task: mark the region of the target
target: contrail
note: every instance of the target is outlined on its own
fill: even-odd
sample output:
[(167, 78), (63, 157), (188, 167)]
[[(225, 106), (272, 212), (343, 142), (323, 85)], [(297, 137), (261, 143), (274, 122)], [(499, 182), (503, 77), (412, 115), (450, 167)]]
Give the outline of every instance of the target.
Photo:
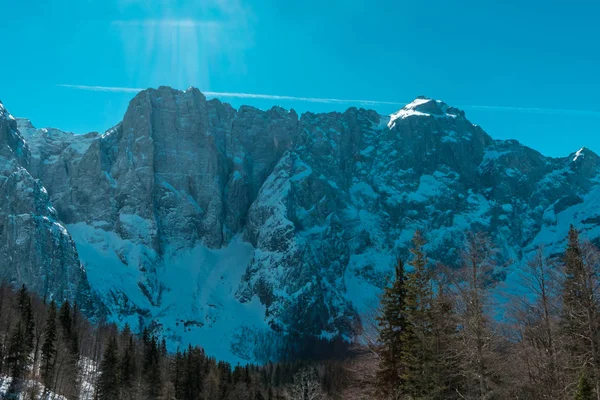
[(364, 100), (352, 100), (329, 98), (296, 97), (292, 96), (256, 94), (228, 92), (203, 92), (206, 96), (223, 97), (247, 98), (280, 100), (285, 100), (300, 101), (318, 103), (340, 103), (344, 104), (349, 103), (356, 103), (369, 105), (378, 105), (382, 104), (389, 105), (403, 105), (408, 103), (406, 102), (394, 102), (386, 101)]
[[(201, 91), (205, 95), (211, 97), (249, 98), (254, 99), (280, 100), (299, 101), (317, 103), (337, 103), (342, 104), (355, 103), (369, 105), (404, 105), (409, 102), (393, 102), (385, 101), (363, 100), (351, 100), (331, 98), (323, 98), (301, 97), (278, 95), (257, 94), (230, 92), (221, 92)], [(136, 93), (145, 90), (141, 88), (119, 87), (94, 86), (63, 84), (57, 86), (68, 88), (92, 91), (107, 92)]]
[(474, 105), (458, 105), (457, 108), (494, 111), (504, 111), (537, 113), (550, 114), (568, 114), (581, 115), (600, 116), (600, 111), (590, 110), (564, 109), (541, 108), (531, 107), (498, 106)]
[[(334, 104), (350, 104), (375, 105), (389, 105), (402, 106), (411, 102), (400, 102), (369, 100), (360, 100), (329, 98), (299, 97), (293, 96), (260, 94), (229, 92), (220, 92), (202, 91), (203, 94), (210, 97), (263, 99), (270, 100), (299, 101), (304, 102)], [(488, 111), (517, 112), (552, 114), (566, 114), (579, 115), (600, 116), (600, 111), (592, 110), (560, 109), (529, 107), (499, 106), (477, 105), (459, 105), (458, 108)], [(145, 89), (142, 88), (120, 87), (95, 86), (64, 84), (60, 84), (56, 86), (68, 88), (91, 91), (108, 92), (137, 93)]]
[(145, 89), (140, 88), (117, 87), (95, 86), (77, 85), (67, 84), (59, 84), (56, 86), (62, 87), (82, 90), (104, 92), (112, 92), (133, 93), (137, 93)]

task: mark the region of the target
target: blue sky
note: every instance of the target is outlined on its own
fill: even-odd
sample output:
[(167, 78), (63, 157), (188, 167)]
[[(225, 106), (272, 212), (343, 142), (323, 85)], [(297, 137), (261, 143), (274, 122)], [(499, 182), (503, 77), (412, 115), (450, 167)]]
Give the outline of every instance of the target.
[[(600, 3), (594, 0), (552, 1), (450, 1), (446, 0), (410, 1), (269, 0), (255, 1), (231, 0), (102, 0), (0, 0), (3, 17), (2, 37), (3, 61), (0, 65), (0, 98), (14, 115), (30, 118), (37, 127), (51, 126), (80, 133), (105, 130), (119, 121), (134, 93), (118, 91), (105, 92), (59, 85), (99, 86), (117, 88), (141, 88), (168, 85), (184, 89), (192, 85), (210, 92), (262, 94), (303, 98), (356, 99), (377, 101), (367, 106), (387, 115), (419, 95), (437, 98), (466, 110), (469, 120), (480, 125), (495, 138), (514, 138), (552, 157), (566, 155), (584, 146), (600, 153), (600, 23)], [(275, 98), (266, 99), (227, 97), (232, 105), (250, 104), (264, 109), (277, 104), (300, 112), (340, 110), (361, 103), (323, 102)]]

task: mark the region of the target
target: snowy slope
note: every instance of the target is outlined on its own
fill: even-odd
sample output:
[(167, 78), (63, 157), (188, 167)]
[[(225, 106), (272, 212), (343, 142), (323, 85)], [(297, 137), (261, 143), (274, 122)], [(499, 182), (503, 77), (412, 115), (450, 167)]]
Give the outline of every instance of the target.
[[(80, 361), (80, 376), (81, 382), (79, 400), (93, 400), (95, 388), (93, 383), (97, 377), (97, 364), (88, 358), (83, 358)], [(23, 382), (23, 389), (17, 400), (24, 400), (29, 399), (29, 393), (37, 393), (36, 400), (70, 400), (65, 397), (57, 394), (52, 391), (48, 390), (45, 396), (41, 396), (45, 393), (45, 386), (40, 382), (33, 380), (27, 380)], [(11, 385), (12, 377), (0, 375), (0, 398), (4, 399)]]
[(156, 257), (153, 250), (129, 240), (124, 240), (114, 233), (91, 227), (83, 223), (66, 226), (76, 242), (81, 260), (86, 266), (88, 278), (97, 292), (102, 295), (103, 302), (109, 305), (116, 321), (122, 326), (127, 323), (137, 332), (148, 326), (169, 339), (168, 346), (172, 352), (189, 344), (201, 344), (209, 355), (234, 363), (246, 363), (256, 358), (251, 349), (239, 347), (239, 333), (249, 331), (257, 335), (269, 329), (264, 320), (265, 307), (256, 299), (243, 304), (235, 299), (235, 291), (252, 257), (252, 247), (236, 236), (227, 246), (219, 249), (211, 249), (201, 244), (189, 249), (167, 249), (161, 260), (155, 262), (155, 276), (160, 285), (160, 304), (153, 303), (145, 294), (146, 289), (142, 289), (143, 274), (137, 267), (140, 263), (140, 258)]

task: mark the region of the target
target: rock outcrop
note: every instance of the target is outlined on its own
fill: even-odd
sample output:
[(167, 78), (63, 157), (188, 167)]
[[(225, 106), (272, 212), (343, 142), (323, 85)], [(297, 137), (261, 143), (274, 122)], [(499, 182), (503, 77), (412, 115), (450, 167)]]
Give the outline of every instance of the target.
[(17, 123), (0, 102), (0, 278), (16, 285), (24, 284), (47, 299), (61, 301), (68, 300), (77, 302), (83, 311), (92, 317), (102, 313), (103, 307), (99, 304), (95, 304), (83, 267), (80, 262), (75, 245), (65, 227), (59, 222), (56, 211), (49, 199), (47, 191), (39, 180), (33, 178), (27, 170), (30, 166), (31, 154), (29, 147), (17, 130)]

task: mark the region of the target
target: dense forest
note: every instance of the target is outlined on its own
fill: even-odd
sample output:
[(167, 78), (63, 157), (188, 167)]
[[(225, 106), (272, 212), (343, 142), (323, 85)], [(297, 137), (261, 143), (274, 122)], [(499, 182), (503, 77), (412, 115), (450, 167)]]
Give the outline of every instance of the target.
[(297, 339), (283, 345), (288, 358), (293, 360), (259, 366), (253, 365), (234, 366), (207, 356), (200, 347), (190, 347), (174, 353), (167, 352), (166, 343), (148, 331), (133, 333), (128, 325), (120, 331), (116, 325), (103, 323), (91, 324), (79, 311), (76, 305), (65, 302), (59, 306), (53, 301), (47, 302), (28, 292), (24, 286), (17, 290), (8, 284), (0, 284), (0, 398), (26, 400), (48, 399), (89, 400), (247, 400), (303, 398), (305, 392), (322, 399), (327, 392), (334, 393), (341, 391), (342, 371), (338, 355), (348, 353), (349, 345), (341, 340)]
[(502, 290), (493, 272), (501, 267), (493, 244), (483, 233), (468, 233), (460, 259), (454, 267), (435, 265), (427, 258), (425, 236), (416, 231), (408, 258), (397, 262), (394, 276), (382, 294), (380, 307), (371, 315), (362, 316), (362, 327), (353, 343), (305, 338), (289, 338), (283, 349), (286, 359), (264, 365), (230, 365), (207, 356), (201, 348), (191, 346), (173, 353), (167, 351), (165, 341), (147, 330), (135, 333), (127, 326), (120, 330), (113, 324), (98, 322), (93, 324), (81, 315), (76, 305), (46, 301), (28, 292), (25, 287), (15, 288), (8, 284), (0, 284), (0, 391), (6, 399), (156, 400), (370, 399), (600, 399), (600, 309), (599, 286), (600, 252), (590, 243), (580, 239), (578, 231), (571, 227), (565, 252), (548, 256), (541, 247), (519, 272), (522, 287)]

